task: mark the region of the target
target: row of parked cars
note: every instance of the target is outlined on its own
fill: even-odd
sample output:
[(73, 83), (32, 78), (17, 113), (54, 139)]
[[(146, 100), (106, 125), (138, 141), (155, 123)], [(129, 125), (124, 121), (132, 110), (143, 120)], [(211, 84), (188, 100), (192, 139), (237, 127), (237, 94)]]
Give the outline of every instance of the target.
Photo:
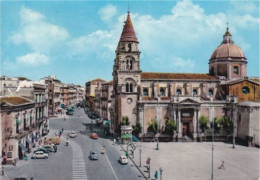
[(44, 141), (44, 145), (43, 145), (39, 147), (35, 150), (33, 155), (30, 157), (33, 159), (48, 159), (49, 155), (49, 154), (54, 152), (55, 154), (57, 151), (57, 144), (58, 146), (61, 142), (61, 141), (59, 137), (49, 137), (51, 138), (46, 138)]

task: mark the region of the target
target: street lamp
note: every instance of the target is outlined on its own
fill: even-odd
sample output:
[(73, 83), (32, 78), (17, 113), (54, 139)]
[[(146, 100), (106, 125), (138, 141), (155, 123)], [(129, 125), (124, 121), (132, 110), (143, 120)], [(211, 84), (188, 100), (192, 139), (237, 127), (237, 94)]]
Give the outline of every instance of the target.
[(139, 167), (141, 167), (141, 148), (139, 148), (139, 156), (140, 160), (139, 163)]
[(162, 180), (162, 175), (163, 169), (160, 167), (159, 171), (160, 169), (160, 180)]
[(156, 110), (157, 114), (157, 132), (156, 136), (157, 140), (156, 146), (156, 150), (159, 150), (159, 127), (160, 129), (159, 124), (159, 120), (158, 111), (159, 101), (159, 97), (158, 95), (157, 102), (157, 106)]
[(212, 106), (211, 105), (212, 97), (210, 97), (210, 115), (212, 123), (212, 169), (211, 180), (215, 179), (214, 178), (214, 167), (213, 163), (214, 161), (213, 157), (214, 151), (214, 120), (212, 116)]
[(234, 100), (232, 107), (233, 114), (232, 112), (233, 118), (232, 116), (233, 120), (233, 149), (235, 149), (235, 136), (236, 124), (235, 120), (236, 122), (236, 103), (235, 105), (236, 101), (235, 103), (235, 98), (233, 95), (233, 102)]

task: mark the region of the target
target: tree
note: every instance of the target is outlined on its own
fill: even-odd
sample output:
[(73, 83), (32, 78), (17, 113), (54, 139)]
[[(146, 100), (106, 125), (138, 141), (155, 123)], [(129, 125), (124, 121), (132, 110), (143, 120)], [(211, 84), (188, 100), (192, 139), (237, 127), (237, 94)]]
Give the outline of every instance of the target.
[(208, 123), (209, 123), (209, 119), (208, 116), (203, 115), (201, 116), (200, 116), (199, 120), (200, 128), (204, 134), (205, 130), (209, 128)]
[(172, 136), (174, 135), (174, 130), (178, 129), (177, 128), (177, 126), (175, 122), (175, 121), (169, 118), (167, 118), (165, 124), (165, 128), (164, 133)]
[(158, 129), (158, 124), (156, 118), (153, 118), (151, 121), (151, 123), (149, 123), (148, 131), (150, 132), (157, 133)]
[(129, 124), (129, 120), (128, 116), (123, 116), (122, 119), (122, 123), (120, 124), (125, 125), (129, 125), (130, 123)]
[(136, 137), (137, 136), (141, 133), (142, 127), (140, 123), (141, 122), (137, 122), (135, 126), (134, 125), (132, 126), (133, 130), (132, 134), (133, 133)]
[(217, 124), (218, 126), (217, 128), (225, 131), (229, 134), (233, 132), (233, 121), (230, 117), (226, 116), (219, 116), (221, 117), (216, 117)]

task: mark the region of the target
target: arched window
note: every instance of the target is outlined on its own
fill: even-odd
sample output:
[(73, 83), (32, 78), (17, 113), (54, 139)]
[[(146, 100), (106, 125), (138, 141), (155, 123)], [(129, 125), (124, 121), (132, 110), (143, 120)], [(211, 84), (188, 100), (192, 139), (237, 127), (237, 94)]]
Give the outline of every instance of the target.
[(198, 94), (197, 89), (193, 89), (193, 96), (197, 95)]
[(148, 92), (148, 88), (143, 88), (143, 96), (149, 96)]
[(214, 75), (214, 69), (215, 68), (211, 67), (210, 74), (213, 75)]
[(176, 92), (177, 95), (181, 95), (182, 93), (181, 89), (177, 89)]
[(129, 70), (132, 70), (133, 68), (133, 60), (130, 60), (130, 63)]
[(130, 78), (126, 78), (124, 81), (124, 83), (126, 87), (126, 92), (134, 92), (135, 91), (134, 87), (136, 86), (136, 83), (134, 79)]
[(129, 92), (129, 83), (126, 83), (126, 92)]
[(249, 94), (250, 92), (250, 88), (246, 86), (245, 85), (242, 89), (242, 93), (245, 94)]
[(165, 89), (164, 88), (160, 88), (160, 96), (165, 96)]
[(211, 96), (213, 96), (213, 89), (209, 89), (208, 91), (208, 95)]
[(233, 74), (239, 74), (239, 71), (238, 66), (234, 66), (233, 72), (235, 73)]
[(133, 70), (134, 61), (133, 57), (127, 57), (126, 61), (124, 62), (126, 62), (125, 67), (126, 65), (126, 70)]
[(132, 52), (131, 51), (132, 47), (131, 49), (131, 44), (128, 44), (128, 52)]
[(130, 92), (133, 92), (133, 85), (134, 84), (130, 83)]

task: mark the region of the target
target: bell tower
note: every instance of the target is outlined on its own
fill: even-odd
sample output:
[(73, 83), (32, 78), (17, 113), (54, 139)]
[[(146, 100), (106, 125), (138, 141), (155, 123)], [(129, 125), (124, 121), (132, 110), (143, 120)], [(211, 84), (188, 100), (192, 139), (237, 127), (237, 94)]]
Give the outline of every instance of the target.
[(114, 120), (115, 122), (114, 127), (118, 129), (123, 116), (127, 116), (131, 125), (135, 125), (137, 118), (137, 114), (136, 109), (137, 103), (141, 81), (140, 76), (141, 76), (140, 63), (140, 52), (138, 48), (139, 43), (137, 38), (135, 32), (131, 19), (129, 10), (127, 16), (123, 29), (116, 51), (115, 50), (116, 56), (114, 61), (113, 72), (113, 90), (114, 88), (113, 94), (115, 99), (114, 104)]

